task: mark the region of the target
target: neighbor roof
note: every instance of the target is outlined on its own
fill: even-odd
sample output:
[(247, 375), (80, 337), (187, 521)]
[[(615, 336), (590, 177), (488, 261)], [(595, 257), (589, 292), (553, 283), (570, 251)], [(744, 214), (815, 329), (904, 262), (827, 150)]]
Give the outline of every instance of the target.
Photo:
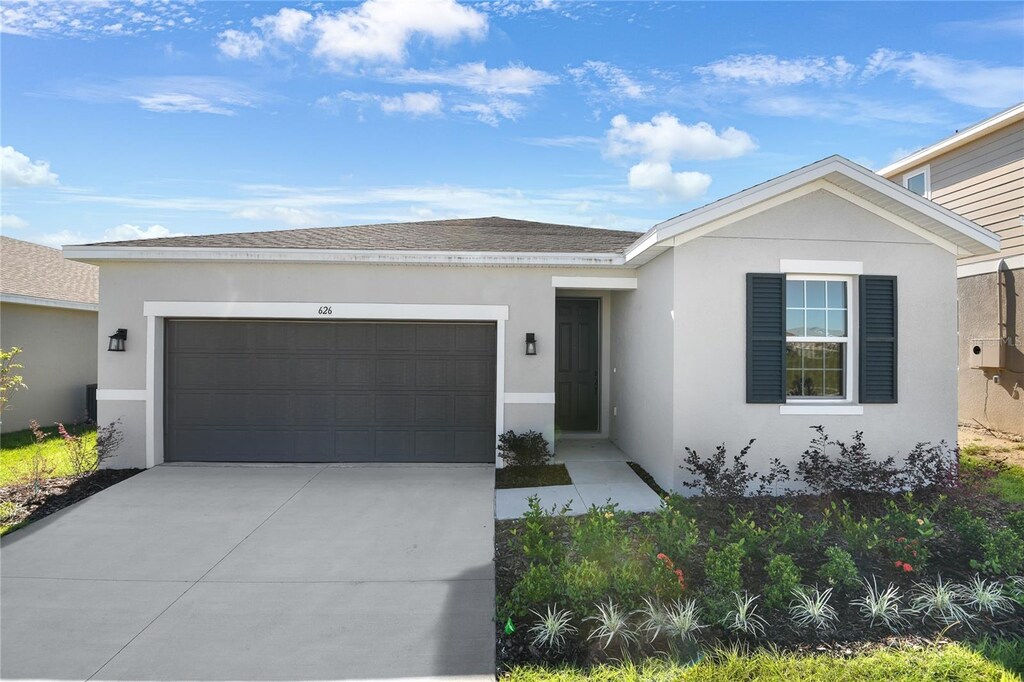
[(5, 302), (91, 309), (95, 309), (98, 304), (98, 270), (96, 266), (64, 259), (61, 250), (3, 236), (0, 240), (0, 300)]
[(523, 253), (623, 253), (641, 233), (491, 217), (469, 219), (459, 219), (254, 232), (160, 238), (91, 244), (87, 246), (252, 249), (282, 248), (298, 249), (469, 252)]
[(1024, 102), (1022, 102), (933, 144), (917, 151), (879, 170), (878, 174), (887, 177), (909, 170), (936, 157), (1003, 128), (1024, 119)]

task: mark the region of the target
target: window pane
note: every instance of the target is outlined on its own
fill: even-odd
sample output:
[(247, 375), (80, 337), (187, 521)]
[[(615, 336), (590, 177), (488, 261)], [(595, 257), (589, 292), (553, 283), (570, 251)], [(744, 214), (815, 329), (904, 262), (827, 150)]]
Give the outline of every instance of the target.
[(906, 188), (912, 192), (921, 196), (924, 196), (926, 192), (925, 181), (925, 174), (922, 172), (906, 179)]
[(827, 284), (827, 303), (829, 308), (846, 308), (846, 282), (838, 281), (829, 281)]
[(804, 282), (801, 280), (791, 280), (787, 281), (786, 294), (786, 307), (804, 307)]
[(808, 309), (806, 315), (806, 336), (825, 336), (826, 328), (826, 315), (825, 310), (818, 310)]
[(806, 281), (806, 304), (808, 308), (826, 308), (825, 281), (812, 281)]
[(830, 344), (824, 344), (824, 367), (827, 369), (843, 369), (843, 344), (832, 343)]
[(787, 344), (786, 351), (786, 360), (788, 369), (796, 369), (798, 370), (802, 368), (802, 354), (800, 344)]
[(804, 325), (804, 311), (801, 307), (800, 309), (787, 309), (786, 316), (786, 332), (788, 336), (805, 336)]
[(843, 374), (841, 370), (826, 370), (824, 373), (824, 386), (823, 395), (829, 397), (841, 397), (843, 394)]
[(792, 396), (802, 396), (802, 371), (798, 369), (796, 370), (787, 370), (787, 395)]
[(846, 310), (832, 310), (830, 309), (827, 314), (828, 325), (827, 326), (827, 336), (844, 337), (847, 335), (846, 330), (847, 314)]

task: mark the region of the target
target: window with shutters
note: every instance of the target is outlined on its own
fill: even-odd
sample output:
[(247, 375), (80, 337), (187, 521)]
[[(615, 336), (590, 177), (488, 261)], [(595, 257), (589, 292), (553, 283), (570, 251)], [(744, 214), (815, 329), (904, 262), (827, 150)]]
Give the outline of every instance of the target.
[(786, 372), (786, 402), (833, 400), (847, 400), (852, 393), (850, 358), (851, 329), (850, 302), (851, 278), (843, 276), (787, 275), (785, 296)]

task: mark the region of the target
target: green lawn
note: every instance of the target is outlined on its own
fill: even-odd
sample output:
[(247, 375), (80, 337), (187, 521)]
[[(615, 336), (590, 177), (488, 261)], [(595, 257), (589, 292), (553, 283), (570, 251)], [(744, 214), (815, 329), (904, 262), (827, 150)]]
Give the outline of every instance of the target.
[[(0, 488), (28, 479), (32, 458), (35, 451), (34, 439), (31, 431), (26, 430), (5, 434), (0, 439)], [(54, 468), (48, 477), (56, 477), (67, 476), (73, 473), (67, 459), (63, 442), (57, 433), (56, 426), (43, 429), (49, 436), (41, 447), (49, 465)], [(74, 433), (83, 432), (86, 436), (86, 444), (90, 449), (95, 445), (96, 431), (95, 426), (68, 428)]]
[[(1024, 504), (1024, 467), (1011, 465), (1006, 467), (1003, 471), (996, 473), (988, 483), (989, 491), (1007, 502)], [(998, 458), (1000, 453), (984, 446), (967, 445), (961, 448), (961, 469), (964, 474), (977, 474), (993, 467), (985, 456)]]
[(651, 659), (637, 665), (629, 662), (599, 666), (586, 671), (570, 668), (517, 667), (499, 678), (504, 682), (699, 682), (707, 681), (752, 682), (810, 682), (819, 680), (929, 682), (933, 680), (964, 681), (1021, 682), (1020, 674), (1000, 662), (961, 645), (915, 650), (887, 650), (845, 658), (837, 658), (825, 655), (784, 654), (762, 651), (746, 654), (728, 650), (705, 658), (695, 665), (685, 666)]

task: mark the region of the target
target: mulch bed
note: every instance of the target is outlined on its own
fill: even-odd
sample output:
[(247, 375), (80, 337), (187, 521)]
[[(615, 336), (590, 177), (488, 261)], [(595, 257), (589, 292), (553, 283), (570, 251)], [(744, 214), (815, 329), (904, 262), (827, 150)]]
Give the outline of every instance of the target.
[(652, 475), (637, 463), (632, 461), (626, 462), (631, 468), (656, 494), (663, 499), (667, 497), (670, 494), (662, 488), (655, 480)]
[[(834, 630), (821, 634), (799, 630), (791, 624), (787, 615), (761, 611), (771, 624), (765, 636), (745, 642), (757, 646), (774, 646), (784, 651), (830, 653), (847, 656), (879, 648), (898, 646), (914, 646), (944, 638), (975, 640), (984, 635), (1024, 638), (1024, 623), (1019, 610), (1011, 615), (990, 620), (978, 619), (973, 632), (965, 627), (955, 627), (944, 633), (940, 627), (913, 619), (897, 636), (882, 628), (870, 628), (851, 603), (855, 595), (834, 596), (831, 602), (840, 616)], [(705, 498), (691, 499), (692, 513), (700, 525), (700, 539), (685, 567), (688, 583), (700, 586), (704, 579), (703, 559), (710, 529), (722, 534), (730, 525), (730, 504), (740, 513), (752, 512), (754, 520), (763, 528), (770, 524), (769, 515), (778, 504), (789, 505), (809, 519), (817, 519), (832, 500), (824, 496), (801, 495), (781, 497), (753, 497), (731, 500), (727, 503)], [(499, 668), (545, 660), (539, 651), (530, 646), (527, 632), (530, 622), (515, 622), (516, 632), (505, 634), (501, 605), (527, 567), (527, 559), (520, 554), (513, 531), (521, 520), (496, 521), (495, 534), (496, 589), (501, 622), (496, 623), (497, 648)], [(949, 530), (941, 538), (929, 544), (932, 552), (925, 574), (907, 574), (897, 571), (877, 553), (867, 556), (853, 555), (861, 576), (877, 575), (880, 584), (891, 582), (897, 585), (904, 597), (917, 580), (934, 581), (936, 575), (959, 583), (974, 575), (969, 563), (972, 553), (963, 547), (955, 532)], [(969, 490), (952, 494), (943, 509), (959, 505), (971, 507), (977, 515), (996, 517), (1021, 506), (1005, 504), (988, 496), (979, 500)], [(892, 495), (863, 493), (844, 496), (835, 500), (840, 504), (846, 498), (857, 515), (878, 516), (884, 514), (886, 500), (893, 499)], [(763, 594), (767, 578), (765, 574), (767, 556), (764, 561), (746, 561), (743, 572), (743, 586), (753, 594)], [(583, 643), (580, 649), (566, 653), (559, 661), (587, 666), (601, 660), (600, 652)], [(701, 638), (703, 645), (725, 644), (738, 640), (719, 627), (708, 627)], [(554, 536), (568, 543), (568, 527), (564, 520), (554, 520)], [(643, 515), (636, 514), (623, 517), (622, 524), (627, 529), (639, 528)], [(810, 566), (816, 558), (793, 556), (799, 565)], [(838, 542), (833, 528), (825, 539), (824, 546)], [(928, 495), (917, 495), (915, 499), (927, 503)], [(804, 577), (813, 583), (813, 573)]]
[(495, 485), (497, 489), (506, 489), (532, 487), (540, 487), (572, 484), (571, 478), (564, 464), (556, 464), (552, 465), (522, 466), (511, 466), (495, 469)]
[(14, 518), (8, 519), (3, 523), (12, 525), (19, 524), (23, 525), (36, 521), (105, 489), (141, 472), (143, 469), (102, 469), (76, 477), (51, 478), (41, 482), (37, 491), (32, 483), (19, 484), (0, 489), (0, 502), (10, 501), (17, 505), (19, 512)]

